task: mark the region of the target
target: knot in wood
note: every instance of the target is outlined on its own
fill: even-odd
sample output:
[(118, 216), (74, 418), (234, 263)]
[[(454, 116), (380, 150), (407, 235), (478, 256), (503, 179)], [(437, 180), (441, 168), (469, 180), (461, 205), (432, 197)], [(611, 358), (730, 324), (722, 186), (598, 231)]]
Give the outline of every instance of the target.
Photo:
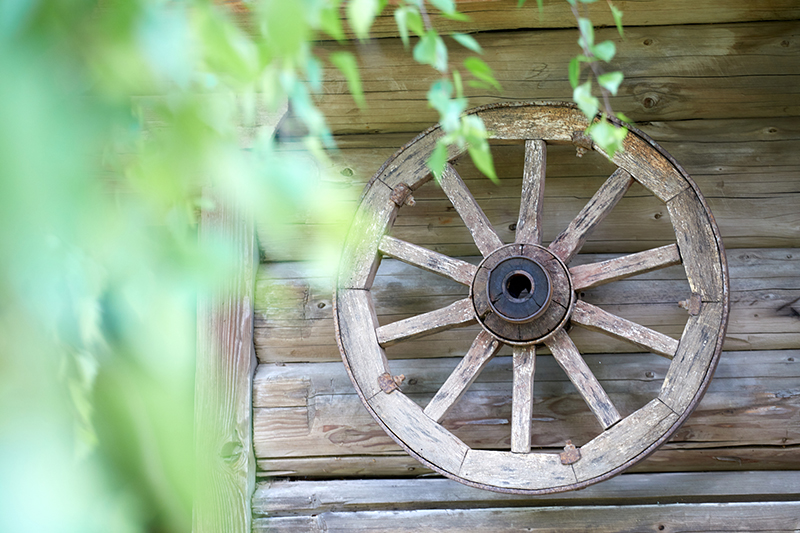
[(400, 384), (402, 383), (405, 378), (406, 377), (402, 374), (398, 376), (392, 376), (388, 372), (381, 374), (378, 378), (379, 386), (387, 395), (399, 389)]
[(574, 446), (571, 440), (567, 440), (564, 450), (560, 455), (560, 460), (563, 465), (570, 465), (575, 463), (581, 459), (581, 454), (579, 449)]
[(401, 183), (392, 190), (391, 199), (398, 207), (402, 207), (404, 205), (413, 206), (415, 205), (415, 201), (412, 195), (412, 190), (406, 183)]

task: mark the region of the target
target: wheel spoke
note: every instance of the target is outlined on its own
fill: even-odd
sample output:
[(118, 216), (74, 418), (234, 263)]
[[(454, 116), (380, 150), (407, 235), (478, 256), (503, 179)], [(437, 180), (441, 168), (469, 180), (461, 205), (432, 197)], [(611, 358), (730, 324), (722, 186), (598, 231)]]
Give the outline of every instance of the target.
[(513, 382), (512, 405), (511, 438), (511, 451), (515, 453), (530, 453), (532, 408), (533, 402), (533, 385), (535, 369), (535, 346), (526, 346), (524, 347), (514, 347), (513, 354)]
[(611, 175), (563, 232), (554, 239), (549, 246), (549, 249), (567, 263), (578, 253), (588, 237), (598, 224), (605, 218), (627, 191), (632, 184), (634, 180), (629, 173), (622, 169), (618, 169)]
[(565, 331), (561, 330), (545, 342), (558, 363), (564, 370), (602, 426), (607, 429), (620, 420), (621, 416), (614, 406), (606, 393), (581, 356), (578, 350)]
[(477, 336), (466, 354), (442, 386), (424, 409), (426, 415), (437, 422), (441, 421), (447, 413), (473, 382), (491, 358), (495, 355), (503, 344), (486, 332), (482, 330)]
[(542, 140), (527, 140), (525, 144), (525, 161), (523, 173), (523, 181), (519, 216), (516, 228), (516, 243), (524, 243), (541, 244), (542, 240), (541, 228), (546, 164), (546, 143)]
[(447, 164), (440, 180), (442, 188), (469, 230), (476, 245), (483, 256), (488, 256), (492, 251), (504, 245), (502, 241), (494, 230), (488, 219), (452, 165)]
[(598, 307), (580, 300), (576, 302), (571, 318), (573, 322), (589, 329), (606, 333), (614, 337), (626, 340), (657, 354), (672, 359), (676, 352), (679, 344), (677, 340), (646, 327), (607, 312)]
[(464, 298), (446, 307), (426, 313), (421, 314), (376, 328), (377, 341), (383, 348), (398, 342), (428, 335), (441, 331), (470, 324), (476, 320), (471, 298)]
[(457, 282), (469, 286), (471, 283), (477, 270), (476, 266), (461, 260), (453, 258), (390, 236), (384, 236), (379, 245), (378, 250), (384, 254), (431, 272), (444, 276)]
[(673, 244), (596, 263), (581, 265), (570, 268), (570, 272), (575, 290), (594, 287), (628, 277), (679, 264), (681, 260), (677, 245)]

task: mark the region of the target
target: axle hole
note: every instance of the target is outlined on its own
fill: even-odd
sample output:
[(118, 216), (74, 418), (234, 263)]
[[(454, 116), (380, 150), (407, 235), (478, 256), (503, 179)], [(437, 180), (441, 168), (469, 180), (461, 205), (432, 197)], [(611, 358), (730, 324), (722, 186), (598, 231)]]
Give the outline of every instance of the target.
[(506, 291), (511, 298), (518, 300), (524, 300), (530, 297), (533, 288), (532, 283), (529, 277), (520, 273), (514, 273), (506, 280)]

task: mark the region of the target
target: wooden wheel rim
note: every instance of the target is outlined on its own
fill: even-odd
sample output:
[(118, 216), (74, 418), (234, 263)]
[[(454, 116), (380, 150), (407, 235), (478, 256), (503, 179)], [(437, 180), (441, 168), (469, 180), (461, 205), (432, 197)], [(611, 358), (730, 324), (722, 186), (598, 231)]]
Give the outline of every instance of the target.
[[(688, 175), (666, 152), (644, 134), (633, 128), (624, 142), (624, 150), (610, 159), (618, 168), (579, 215), (548, 247), (568, 265), (593, 227), (610, 211), (634, 179), (667, 205), (678, 243), (628, 256), (625, 276), (599, 280), (597, 270), (569, 269), (577, 289), (682, 262), (692, 294), (689, 319), (679, 342), (632, 323), (628, 338), (658, 354), (674, 354), (659, 395), (643, 407), (624, 418), (619, 415), (564, 330), (558, 326), (545, 341), (605, 430), (576, 451), (568, 449), (562, 454), (530, 452), (530, 399), (524, 385), (532, 386), (535, 352), (533, 345), (514, 347), (514, 390), (512, 404), (512, 451), (471, 449), (438, 422), (502, 344), (483, 329), (464, 358), (424, 410), (396, 388), (383, 347), (398, 341), (475, 321), (475, 310), (469, 297), (425, 316), (379, 327), (370, 291), (382, 255), (389, 255), (470, 286), (478, 268), (385, 236), (410, 193), (431, 179), (425, 164), (442, 133), (437, 125), (417, 136), (386, 162), (366, 186), (343, 251), (334, 303), (337, 340), (348, 372), (361, 399), (376, 421), (406, 451), (431, 469), (467, 485), (502, 492), (541, 494), (578, 489), (611, 477), (646, 457), (667, 440), (692, 412), (708, 386), (719, 357), (727, 323), (729, 303), (727, 265), (718, 229), (701, 193)], [(469, 111), (480, 116), (495, 139), (523, 139), (527, 144), (520, 217), (517, 227), (517, 242), (540, 244), (541, 199), (543, 194), (545, 141), (587, 143), (582, 136), (588, 122), (571, 103), (523, 102), (489, 105)], [(503, 245), (449, 163), (441, 186), (464, 220), (484, 258)], [(611, 329), (622, 324), (609, 314), (579, 300), (571, 312), (572, 321), (597, 329)], [(598, 208), (597, 200), (607, 204), (587, 228), (580, 226), (584, 211)], [(450, 150), (448, 162), (464, 152)], [(460, 387), (445, 390), (450, 382), (460, 382)], [(527, 416), (527, 439), (521, 422)], [(432, 321), (445, 327), (428, 327)]]

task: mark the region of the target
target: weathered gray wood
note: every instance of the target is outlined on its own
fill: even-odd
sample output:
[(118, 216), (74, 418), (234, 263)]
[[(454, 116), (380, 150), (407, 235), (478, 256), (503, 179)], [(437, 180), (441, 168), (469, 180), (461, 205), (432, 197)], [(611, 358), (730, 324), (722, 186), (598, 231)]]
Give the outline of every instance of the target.
[(434, 421), (439, 422), (443, 419), (455, 403), (466, 391), (489, 361), (503, 345), (482, 329), (475, 339), (470, 349), (424, 409), (424, 413)]
[(253, 221), (222, 197), (218, 197), (216, 210), (201, 212), (199, 240), (214, 243), (223, 238), (234, 250), (234, 268), (225, 282), (210, 294), (198, 298), (196, 375), (195, 380), (195, 474), (197, 482), (194, 503), (192, 528), (195, 533), (226, 531), (246, 533), (251, 529), (251, 498), (255, 485), (255, 458), (253, 452), (252, 417), (252, 377), (257, 363), (253, 341), (253, 317), (255, 274), (258, 258)]
[(404, 532), (436, 532), (516, 533), (523, 531), (534, 533), (570, 533), (584, 530), (589, 523), (596, 533), (638, 533), (644, 531), (662, 531), (721, 532), (738, 532), (769, 531), (775, 533), (794, 533), (800, 526), (800, 502), (788, 501), (784, 502), (705, 503), (687, 504), (511, 508), (500, 512), (496, 509), (454, 510), (447, 509), (394, 511), (328, 512), (313, 516), (260, 518), (254, 521), (254, 533), (319, 533), (323, 531), (333, 533), (351, 533), (355, 531), (394, 532), (400, 523)]
[(567, 263), (577, 254), (594, 228), (603, 221), (608, 214), (625, 194), (634, 181), (631, 175), (624, 170), (619, 169), (611, 175), (579, 213), (562, 232), (549, 245), (549, 249)]
[(546, 143), (541, 140), (526, 140), (525, 145), (525, 158), (519, 216), (515, 232), (515, 242), (525, 244), (523, 243), (542, 244), (542, 222), (546, 164)]
[(472, 323), (476, 320), (471, 298), (463, 298), (446, 307), (382, 326), (376, 329), (377, 340), (380, 345), (385, 347), (404, 340), (413, 339), (428, 335), (449, 329), (464, 326)]
[(575, 305), (571, 318), (574, 323), (590, 329), (607, 333), (615, 337), (629, 341), (652, 352), (672, 359), (677, 351), (678, 347), (678, 341), (668, 336), (636, 323), (611, 314), (596, 306), (587, 303), (579, 299)]
[(586, 289), (628, 277), (679, 264), (681, 260), (677, 246), (673, 244), (596, 263), (579, 265), (570, 268), (570, 273), (575, 290)]
[(583, 359), (572, 341), (565, 331), (561, 330), (545, 342), (556, 360), (563, 369), (605, 430), (620, 420), (621, 416), (600, 384)]
[(472, 235), (476, 245), (483, 256), (488, 256), (492, 251), (504, 245), (498, 236), (491, 224), (454, 168), (448, 164), (445, 168), (440, 181), (441, 186)]
[(640, 455), (674, 425), (679, 417), (672, 410), (659, 400), (655, 399), (584, 445), (580, 447), (581, 459), (572, 465), (578, 481), (586, 481), (605, 474), (618, 465), (632, 460)]
[(539, 490), (570, 485), (577, 481), (571, 466), (562, 464), (558, 454), (552, 453), (515, 453), (503, 451), (469, 449), (459, 472), (460, 477), (469, 481), (500, 488), (509, 488), (531, 490)]
[(280, 480), (259, 483), (253, 501), (254, 516), (274, 516), (328, 512), (378, 510), (390, 507), (395, 510), (448, 508), (453, 509), (500, 508), (523, 504), (532, 507), (560, 505), (607, 505), (662, 504), (717, 501), (780, 501), (800, 499), (800, 478), (795, 471), (742, 471), (738, 472), (697, 472), (650, 474), (624, 474), (584, 490), (531, 497), (523, 495), (492, 492), (469, 487), (448, 479), (377, 479), (314, 481), (288, 481)]
[(452, 258), (413, 244), (388, 236), (384, 236), (379, 245), (379, 249), (382, 253), (423, 269), (449, 278), (459, 283), (469, 286), (477, 270), (476, 266), (461, 260)]
[(531, 423), (533, 400), (533, 386), (534, 382), (536, 350), (535, 346), (513, 347), (513, 381), (512, 404), (511, 437), (511, 451), (517, 453), (530, 453), (531, 431)]

